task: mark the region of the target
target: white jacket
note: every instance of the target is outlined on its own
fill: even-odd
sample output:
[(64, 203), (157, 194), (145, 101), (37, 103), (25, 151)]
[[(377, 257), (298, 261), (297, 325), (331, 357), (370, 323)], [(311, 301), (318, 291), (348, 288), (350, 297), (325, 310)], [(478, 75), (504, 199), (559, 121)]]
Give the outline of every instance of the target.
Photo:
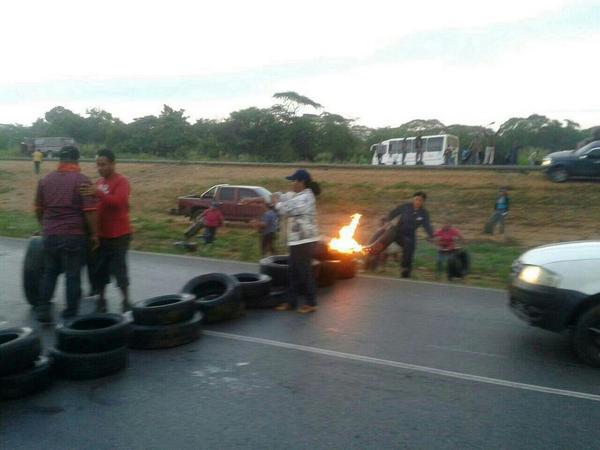
[(313, 242), (320, 240), (319, 232), (316, 217), (316, 200), (312, 190), (307, 188), (300, 192), (289, 192), (284, 194), (280, 194), (279, 201), (275, 206), (277, 211), (287, 216), (287, 237), (288, 245), (290, 246)]

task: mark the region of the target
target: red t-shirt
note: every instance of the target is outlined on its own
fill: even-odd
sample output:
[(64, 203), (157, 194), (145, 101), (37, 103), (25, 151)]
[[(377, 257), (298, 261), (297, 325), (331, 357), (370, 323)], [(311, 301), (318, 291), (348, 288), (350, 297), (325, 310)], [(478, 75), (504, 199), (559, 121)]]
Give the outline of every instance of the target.
[(456, 228), (442, 229), (444, 228), (438, 230), (434, 233), (434, 237), (438, 238), (438, 245), (441, 250), (455, 250), (455, 242), (456, 238), (462, 238), (460, 232)]
[(221, 226), (223, 222), (223, 216), (220, 210), (215, 208), (212, 208), (205, 211), (203, 218), (204, 225), (208, 227), (212, 227), (216, 228)]
[(101, 177), (96, 183), (96, 195), (99, 200), (98, 209), (98, 236), (102, 238), (114, 238), (126, 235), (131, 233), (129, 214), (129, 201), (130, 187), (127, 178), (117, 173), (115, 173), (107, 179)]

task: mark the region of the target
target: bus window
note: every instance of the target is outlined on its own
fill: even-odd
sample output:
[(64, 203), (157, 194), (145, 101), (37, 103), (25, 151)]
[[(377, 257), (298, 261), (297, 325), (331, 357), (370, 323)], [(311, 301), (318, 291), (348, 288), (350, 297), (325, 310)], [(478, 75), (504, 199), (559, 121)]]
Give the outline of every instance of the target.
[(390, 149), (389, 153), (392, 154), (399, 154), (400, 152), (400, 141), (390, 141)]
[(443, 149), (443, 137), (430, 137), (428, 138), (427, 139), (427, 143), (426, 148), (424, 144), (424, 148), (425, 147), (427, 152), (441, 152)]

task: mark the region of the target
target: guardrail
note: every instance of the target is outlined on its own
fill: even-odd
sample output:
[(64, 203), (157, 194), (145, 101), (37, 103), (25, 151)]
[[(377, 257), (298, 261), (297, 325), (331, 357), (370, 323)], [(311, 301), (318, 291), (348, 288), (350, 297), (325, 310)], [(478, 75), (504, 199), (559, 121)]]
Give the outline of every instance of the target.
[[(498, 165), (441, 165), (432, 166), (428, 165), (417, 166), (411, 165), (389, 165), (343, 164), (309, 163), (304, 162), (286, 163), (252, 162), (185, 160), (161, 160), (131, 159), (118, 159), (118, 164), (149, 164), (192, 165), (248, 167), (276, 167), (289, 168), (306, 167), (316, 169), (339, 169), (362, 170), (447, 170), (470, 171), (498, 171), (519, 172), (523, 173), (540, 171), (544, 168), (540, 166)], [(0, 157), (0, 161), (31, 161), (31, 158), (19, 157)], [(82, 158), (80, 162), (94, 162), (93, 158)], [(50, 163), (56, 161), (56, 159), (45, 160), (45, 163)]]

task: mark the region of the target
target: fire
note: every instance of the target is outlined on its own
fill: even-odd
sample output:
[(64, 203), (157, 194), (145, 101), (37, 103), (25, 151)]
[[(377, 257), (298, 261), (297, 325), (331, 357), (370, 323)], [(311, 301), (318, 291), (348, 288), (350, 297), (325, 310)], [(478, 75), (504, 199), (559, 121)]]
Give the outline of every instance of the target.
[(342, 227), (339, 232), (339, 238), (333, 238), (329, 243), (329, 249), (342, 253), (347, 253), (362, 252), (363, 246), (357, 243), (353, 237), (361, 217), (361, 214), (355, 213), (357, 214), (352, 215), (352, 220), (350, 224)]

